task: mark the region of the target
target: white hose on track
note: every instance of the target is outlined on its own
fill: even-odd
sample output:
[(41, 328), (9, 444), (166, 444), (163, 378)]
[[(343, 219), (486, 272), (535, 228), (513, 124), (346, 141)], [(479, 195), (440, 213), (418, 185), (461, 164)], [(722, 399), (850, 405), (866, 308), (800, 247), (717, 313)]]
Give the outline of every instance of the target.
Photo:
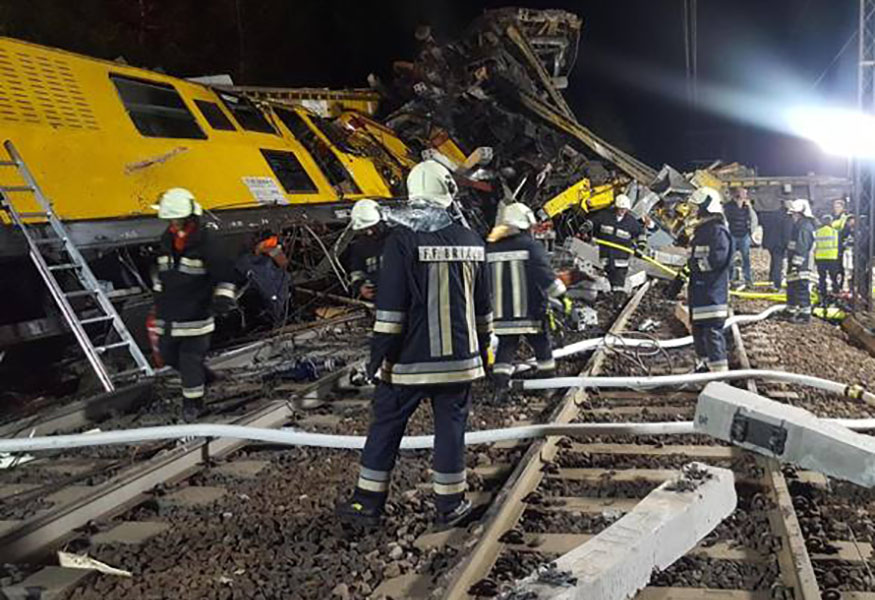
[[(230, 438), (289, 445), (345, 449), (362, 449), (366, 437), (314, 433), (291, 429), (272, 429), (220, 424), (191, 424), (152, 427), (93, 433), (0, 439), (0, 452), (29, 452), (115, 444), (137, 444), (150, 441), (195, 438)], [(622, 388), (643, 389), (745, 379), (756, 379), (787, 382), (828, 391), (875, 405), (875, 395), (856, 385), (849, 385), (817, 377), (780, 371), (745, 369), (733, 371), (646, 377), (564, 377), (516, 381), (513, 385), (527, 389), (546, 389), (576, 387), (589, 388)], [(545, 424), (511, 428), (468, 432), (465, 437), (466, 445), (482, 444), (560, 435), (661, 435), (694, 433), (693, 422), (670, 422), (666, 423), (613, 423)], [(401, 440), (401, 449), (428, 449), (433, 447), (434, 436), (407, 436)], [(875, 429), (875, 419), (825, 419), (854, 430)], [(603, 338), (581, 342), (558, 350), (553, 355), (565, 356), (582, 351), (583, 345), (592, 350), (605, 342)], [(742, 315), (728, 320), (727, 325), (755, 322), (766, 318), (784, 306), (779, 304), (757, 315)], [(675, 348), (692, 343), (692, 336), (659, 343), (664, 348)], [(629, 345), (655, 343), (651, 340), (632, 339), (623, 341)]]
[[(613, 344), (631, 349), (639, 347), (669, 349), (693, 345), (693, 336), (688, 336), (667, 340), (655, 340), (643, 338), (625, 338), (614, 334), (610, 334), (600, 338), (594, 338), (580, 341), (553, 350), (553, 357), (557, 359), (597, 349), (608, 344)], [(735, 315), (725, 321), (724, 330), (736, 324), (741, 325), (758, 322), (766, 319), (774, 314), (784, 310), (787, 306), (779, 303), (756, 315)], [(528, 362), (516, 365), (516, 372), (522, 372), (529, 370), (535, 363), (534, 359)]]
[[(293, 429), (275, 429), (219, 424), (190, 424), (151, 427), (92, 433), (4, 439), (0, 441), (0, 452), (30, 452), (67, 449), (101, 445), (138, 444), (150, 441), (201, 438), (228, 438), (284, 445), (356, 450), (363, 448), (366, 438), (362, 436), (337, 435), (306, 432)], [(498, 442), (530, 439), (551, 436), (640, 435), (680, 435), (696, 433), (691, 421), (683, 422), (546, 424), (466, 432), (465, 445), (489, 444)], [(402, 437), (400, 449), (413, 450), (434, 448), (434, 435)], [(875, 429), (875, 419), (824, 419), (856, 431)]]
[(731, 371), (644, 377), (569, 377), (547, 378), (515, 381), (514, 386), (530, 390), (578, 387), (587, 388), (612, 388), (649, 389), (667, 386), (673, 387), (688, 384), (698, 384), (719, 381), (730, 381), (744, 379), (753, 379), (791, 383), (822, 390), (854, 399), (861, 399), (868, 404), (875, 405), (875, 395), (859, 386), (845, 384), (817, 377), (782, 371), (749, 369)]

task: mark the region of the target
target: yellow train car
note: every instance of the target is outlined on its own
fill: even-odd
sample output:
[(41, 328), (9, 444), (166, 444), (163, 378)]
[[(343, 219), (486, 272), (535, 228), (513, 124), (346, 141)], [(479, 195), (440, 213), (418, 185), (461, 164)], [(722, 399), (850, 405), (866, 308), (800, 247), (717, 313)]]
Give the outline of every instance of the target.
[[(305, 206), (309, 217), (331, 219), (336, 208), (362, 197), (392, 197), (398, 181), (388, 181), (367, 156), (350, 149), (344, 151), (326, 130), (326, 122), (302, 109), (261, 106), (246, 97), (155, 72), (87, 57), (8, 38), (0, 38), (0, 136), (13, 142), (80, 248), (133, 244), (154, 239), (162, 228), (149, 207), (161, 191), (178, 185), (191, 189), (225, 232), (247, 231), (298, 214)], [(22, 251), (7, 227), (0, 229), (0, 255)], [(16, 196), (16, 206), (24, 212), (34, 207)], [(0, 184), (16, 184), (5, 171)]]

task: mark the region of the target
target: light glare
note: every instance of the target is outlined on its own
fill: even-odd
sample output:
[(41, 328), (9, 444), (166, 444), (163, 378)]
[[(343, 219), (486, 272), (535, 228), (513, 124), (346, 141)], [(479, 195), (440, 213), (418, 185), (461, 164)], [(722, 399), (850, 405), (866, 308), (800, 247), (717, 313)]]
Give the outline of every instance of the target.
[(794, 134), (808, 139), (816, 143), (825, 153), (842, 156), (865, 158), (875, 158), (875, 117), (851, 110), (819, 107), (796, 107), (787, 111), (787, 120), (789, 128)]

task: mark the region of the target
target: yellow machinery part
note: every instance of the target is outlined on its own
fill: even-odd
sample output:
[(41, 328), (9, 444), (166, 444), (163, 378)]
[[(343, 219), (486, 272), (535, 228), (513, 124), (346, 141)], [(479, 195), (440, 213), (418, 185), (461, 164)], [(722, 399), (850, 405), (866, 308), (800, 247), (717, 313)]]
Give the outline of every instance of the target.
[(429, 142), (431, 146), (458, 165), (463, 165), (468, 157), (465, 153), (455, 142), (445, 130), (435, 128), (432, 132)]
[[(337, 147), (331, 140), (319, 127), (316, 122), (305, 110), (298, 108), (292, 108), (302, 120), (314, 131), (321, 141), (340, 160), (344, 167), (351, 175), (360, 189), (361, 194), (353, 194), (345, 193), (344, 197), (351, 199), (366, 197), (391, 197), (393, 193), (376, 168), (373, 161), (365, 156), (359, 156), (344, 152)], [(284, 127), (283, 136), (294, 142), (294, 136)]]
[(223, 90), (245, 95), (252, 98), (300, 107), (324, 117), (337, 117), (345, 111), (355, 111), (362, 114), (372, 115), (376, 114), (381, 97), (377, 91), (370, 89), (359, 89), (333, 90), (322, 88), (279, 88), (255, 86), (216, 86)]
[(614, 184), (605, 184), (592, 188), (589, 178), (584, 178), (579, 181), (545, 203), (543, 209), (549, 218), (553, 218), (571, 208), (576, 206), (587, 212), (601, 209), (612, 205), (614, 200), (615, 188)]
[(355, 112), (348, 111), (343, 113), (338, 117), (338, 121), (353, 130), (355, 136), (361, 136), (379, 144), (403, 167), (407, 169), (412, 168), (418, 161), (416, 156), (403, 140), (398, 137), (393, 130), (365, 116)]

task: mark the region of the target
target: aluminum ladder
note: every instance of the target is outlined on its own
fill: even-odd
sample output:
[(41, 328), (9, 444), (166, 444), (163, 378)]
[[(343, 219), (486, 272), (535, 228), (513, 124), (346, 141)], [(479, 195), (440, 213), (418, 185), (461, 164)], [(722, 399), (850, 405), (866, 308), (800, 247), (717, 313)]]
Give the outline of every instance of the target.
[[(54, 211), (50, 200), (45, 196), (11, 140), (6, 140), (3, 145), (10, 159), (0, 161), (0, 168), (15, 168), (24, 185), (0, 185), (0, 209), (7, 213), (12, 223), (20, 229), (28, 245), (30, 257), (98, 378), (106, 391), (114, 391), (116, 382), (136, 375), (151, 376), (154, 372), (85, 260), (71, 239), (63, 224)], [(111, 372), (102, 357), (110, 358), (109, 352), (127, 353), (135, 366), (126, 370)], [(39, 210), (26, 212), (17, 209), (12, 195), (31, 195), (35, 200)], [(43, 227), (40, 236), (33, 226), (32, 219), (46, 220), (49, 227)], [(80, 317), (82, 299), (86, 305), (85, 310), (95, 313), (85, 318)], [(78, 284), (79, 289), (66, 289), (65, 285)], [(104, 342), (93, 341), (99, 334), (104, 336)]]

